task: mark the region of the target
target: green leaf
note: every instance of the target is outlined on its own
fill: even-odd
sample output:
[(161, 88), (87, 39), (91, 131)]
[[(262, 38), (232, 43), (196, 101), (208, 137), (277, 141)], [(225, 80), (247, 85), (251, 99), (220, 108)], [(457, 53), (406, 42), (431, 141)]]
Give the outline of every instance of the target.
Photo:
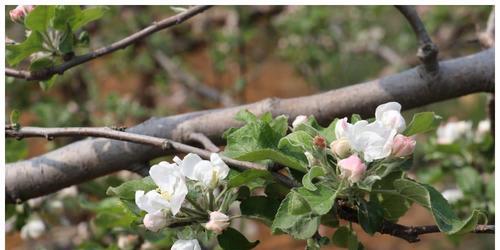
[(349, 229), (347, 227), (343, 226), (341, 226), (335, 231), (332, 237), (332, 243), (339, 247), (343, 248), (347, 248), (348, 246), (348, 239), (351, 233)]
[(285, 154), (277, 150), (271, 149), (262, 149), (258, 150), (255, 150), (251, 152), (246, 153), (234, 158), (238, 160), (256, 162), (254, 161), (270, 160), (291, 168), (295, 169), (302, 172), (306, 172), (306, 167), (303, 162), (300, 161), (295, 158)]
[(293, 215), (298, 215), (305, 214), (311, 211), (311, 208), (304, 198), (294, 190), (292, 190), (289, 195), (289, 213)]
[(73, 52), (74, 36), (74, 35), (70, 26), (68, 22), (67, 27), (60, 40), (59, 47), (59, 51), (64, 54), (68, 53)]
[(301, 198), (306, 201), (309, 206), (315, 214), (319, 215), (323, 215), (329, 212), (333, 206), (336, 198), (336, 194), (335, 190), (329, 187), (326, 184), (322, 183), (315, 186), (318, 188), (314, 191), (311, 191), (303, 187), (297, 188), (297, 193), (300, 194)]
[(39, 58), (31, 63), (30, 68), (31, 71), (37, 71), (51, 67), (54, 65), (54, 61), (51, 58), (47, 57), (41, 57), (43, 58)]
[(394, 186), (401, 195), (420, 204), (430, 210), (440, 231), (450, 234), (463, 233), (471, 231), (478, 223), (479, 214), (479, 210), (474, 210), (468, 218), (464, 220), (459, 219), (453, 211), (451, 207), (443, 196), (431, 186), (424, 184), (420, 184), (414, 181), (406, 179), (399, 179), (394, 182)]
[(320, 221), (320, 217), (312, 214), (313, 213), (308, 213), (300, 215), (294, 215), (290, 213), (289, 208), (291, 203), (291, 199), (295, 192), (291, 191), (285, 198), (282, 202), (276, 214), (275, 218), (271, 227), (273, 234), (282, 233), (288, 233), (293, 237), (297, 239), (307, 239), (312, 237), (318, 228)]
[(10, 123), (13, 124), (17, 124), (19, 123), (20, 113), (18, 110), (14, 109), (13, 109), (10, 114)]
[(80, 6), (76, 5), (60, 5), (56, 6), (55, 11), (53, 22), (53, 27), (56, 29), (63, 31), (67, 29), (67, 25), (78, 16), (81, 15), (81, 10)]
[(354, 124), (359, 121), (363, 119), (362, 118), (359, 114), (352, 114), (350, 119), (350, 123), (353, 124)]
[(382, 207), (375, 201), (371, 201), (367, 202), (364, 200), (360, 200), (358, 207), (358, 221), (361, 226), (365, 232), (371, 235), (378, 231), (382, 224), (383, 218), (383, 214), (384, 212)]
[(272, 181), (273, 179), (272, 175), (267, 171), (263, 170), (253, 169), (249, 169), (230, 178), (228, 182), (228, 186), (229, 188), (238, 187), (246, 184), (256, 180), (257, 179), (263, 179), (267, 181)]
[(478, 171), (471, 167), (465, 167), (454, 171), (456, 172), (455, 173), (455, 177), (457, 181), (457, 184), (464, 194), (469, 195), (482, 195), (482, 185), (483, 181)]
[[(395, 194), (387, 193), (382, 193), (372, 192), (370, 196), (370, 201), (374, 202), (377, 201), (383, 209), (385, 219), (395, 222), (402, 216), (405, 214), (411, 205), (411, 201), (407, 200), (396, 192)], [(395, 190), (394, 181), (402, 177), (402, 172), (393, 172), (387, 176), (383, 179), (376, 182), (373, 186), (373, 190)]]
[(410, 123), (407, 127), (403, 134), (407, 136), (410, 136), (418, 133), (422, 133), (435, 129), (439, 124), (442, 119), (441, 117), (437, 115), (436, 116), (434, 112), (421, 112), (423, 113), (418, 113), (414, 115), (412, 120)]
[(129, 210), (117, 197), (105, 199), (98, 203), (92, 210), (98, 212), (94, 220), (97, 226), (106, 229), (110, 229), (116, 227), (127, 227), (139, 217), (136, 215), (129, 211)]
[(26, 40), (19, 44), (13, 45), (7, 45), (6, 48), (7, 49), (6, 54), (6, 58), (9, 65), (14, 66), (21, 62), (25, 58), (36, 52), (44, 50), (43, 45), (43, 37), (39, 32), (33, 31), (30, 35)]
[(156, 185), (149, 176), (142, 179), (129, 181), (126, 182), (117, 187), (109, 187), (106, 193), (108, 195), (115, 195), (122, 199), (129, 200), (134, 200), (135, 198), (135, 192), (139, 190), (142, 190), (146, 192), (154, 189), (158, 187)]
[(281, 184), (277, 183), (271, 183), (267, 185), (265, 189), (265, 194), (269, 197), (275, 198), (281, 200), (289, 193), (290, 189)]
[(254, 217), (260, 219), (267, 224), (271, 225), (272, 221), (273, 221), (280, 204), (280, 201), (276, 199), (264, 196), (252, 196), (247, 199), (242, 201), (240, 205), (240, 209), (242, 214), (248, 216)]
[(57, 75), (53, 75), (50, 79), (41, 81), (39, 82), (40, 88), (44, 91), (46, 91), (50, 89), (54, 85), (56, 78), (57, 80)]
[(26, 28), (31, 30), (34, 31), (45, 32), (47, 31), (50, 24), (51, 19), (54, 17), (55, 11), (55, 6), (46, 6), (40, 5), (33, 9), (33, 11), (29, 13), (26, 17), (24, 22)]
[(302, 131), (307, 133), (308, 134), (312, 137), (319, 135), (325, 138), (328, 143), (331, 143), (334, 139), (335, 141), (335, 126), (338, 119), (336, 118), (330, 123), (328, 127), (322, 127), (316, 120), (313, 116), (310, 116), (308, 120), (304, 123), (299, 125), (298, 127), (294, 129), (294, 132)]
[(302, 183), (304, 187), (305, 188), (311, 191), (313, 191), (317, 190), (316, 186), (312, 182), (314, 178), (325, 175), (324, 169), (318, 166), (314, 166), (314, 167), (310, 169), (308, 173), (306, 173), (302, 179)]
[(247, 238), (238, 231), (237, 230), (230, 227), (225, 230), (224, 230), (222, 234), (218, 235), (217, 238), (219, 244), (222, 248), (223, 249), (231, 250), (236, 249), (246, 250), (254, 248), (255, 246), (259, 244), (259, 241), (251, 242), (249, 242)]
[(71, 28), (71, 29), (76, 31), (77, 30), (89, 23), (96, 20), (101, 18), (105, 13), (107, 9), (106, 7), (92, 7), (83, 10), (80, 13), (70, 20)]

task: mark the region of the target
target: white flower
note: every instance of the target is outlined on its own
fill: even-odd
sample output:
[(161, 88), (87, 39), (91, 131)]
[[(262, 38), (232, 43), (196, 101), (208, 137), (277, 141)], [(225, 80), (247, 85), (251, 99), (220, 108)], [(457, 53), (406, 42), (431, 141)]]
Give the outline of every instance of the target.
[(380, 122), (385, 126), (391, 129), (396, 129), (400, 134), (406, 129), (406, 124), (404, 119), (400, 112), (401, 110), (401, 105), (396, 102), (389, 102), (384, 104), (379, 105), (376, 109), (375, 114), (376, 121)]
[(178, 240), (172, 245), (171, 250), (201, 250), (201, 248), (197, 240), (195, 239), (191, 240)]
[(186, 155), (182, 161), (178, 157), (174, 158), (174, 160), (180, 167), (183, 174), (188, 178), (192, 180), (201, 182), (207, 187), (211, 188), (215, 188), (219, 182), (221, 180), (225, 179), (229, 173), (229, 167), (225, 164), (217, 153), (212, 153), (210, 157), (210, 161), (202, 160), (199, 156), (195, 154), (190, 153)]
[(365, 161), (370, 162), (378, 159), (382, 159), (390, 155), (394, 138), (397, 132), (395, 129), (391, 129), (385, 126), (381, 123), (377, 121), (369, 123), (365, 120), (361, 120), (350, 126), (347, 132), (347, 138), (351, 146), (354, 151), (362, 153)]
[(166, 218), (162, 211), (157, 211), (155, 212), (146, 214), (143, 220), (143, 223), (147, 229), (151, 231), (156, 232), (163, 228), (167, 226), (168, 223)]
[(209, 230), (213, 231), (218, 234), (222, 233), (222, 231), (226, 229), (230, 224), (230, 222), (229, 217), (225, 214), (218, 211), (215, 211), (210, 213), (210, 220), (203, 226), (208, 230)]
[(294, 129), (296, 128), (301, 124), (305, 123), (307, 120), (307, 116), (303, 115), (300, 115), (295, 118), (295, 119), (292, 123), (292, 128)]
[(21, 238), (23, 239), (27, 239), (29, 238), (34, 239), (38, 238), (43, 234), (45, 230), (45, 226), (43, 222), (39, 219), (35, 219), (31, 220), (21, 228)]
[(134, 249), (134, 246), (137, 244), (138, 240), (138, 235), (135, 235), (130, 234), (126, 235), (120, 235), (118, 238), (117, 244), (120, 250), (121, 249)]
[(486, 134), (490, 132), (491, 128), (491, 124), (490, 120), (483, 120), (481, 121), (480, 121), (477, 127), (475, 138), (476, 141), (481, 141)]
[(450, 144), (462, 137), (466, 137), (471, 135), (472, 129), (472, 122), (470, 121), (460, 121), (458, 122), (449, 122), (444, 125), (439, 126), (436, 132), (437, 134), (437, 143), (440, 144)]
[(442, 192), (442, 196), (450, 203), (454, 203), (459, 200), (463, 198), (464, 195), (463, 194), (461, 190), (457, 189), (448, 189)]
[(345, 117), (343, 118), (338, 120), (335, 126), (335, 135), (337, 140), (348, 137), (347, 136), (347, 132), (348, 130), (352, 125), (347, 122), (347, 118)]
[(184, 177), (179, 168), (176, 164), (170, 164), (166, 162), (160, 162), (159, 164), (152, 167), (149, 172), (152, 179), (159, 188), (156, 190), (152, 190), (144, 194), (144, 191), (140, 190), (135, 192), (135, 200), (138, 207), (143, 210), (149, 213), (154, 213), (163, 209), (170, 210), (174, 216), (178, 213), (188, 191), (184, 178)]

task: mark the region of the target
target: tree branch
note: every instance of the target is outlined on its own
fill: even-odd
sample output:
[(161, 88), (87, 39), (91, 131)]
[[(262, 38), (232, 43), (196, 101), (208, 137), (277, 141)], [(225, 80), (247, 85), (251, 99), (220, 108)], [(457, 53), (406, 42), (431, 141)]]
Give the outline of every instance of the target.
[[(349, 116), (355, 112), (365, 117), (373, 115), (376, 106), (389, 101), (398, 101), (405, 110), (444, 100), (473, 93), (494, 91), (494, 48), (469, 56), (448, 61), (441, 62), (440, 78), (431, 83), (419, 76), (417, 69), (413, 69), (372, 81), (355, 85), (310, 96), (286, 99), (267, 99), (256, 103), (230, 108), (201, 111), (160, 118), (153, 118), (125, 131), (130, 133), (146, 135), (159, 138), (167, 138), (180, 142), (188, 142), (190, 133), (202, 133), (217, 144), (222, 143), (221, 134), (229, 128), (242, 126), (240, 122), (234, 120), (235, 114), (243, 109), (247, 109), (257, 115), (270, 111), (274, 116), (283, 114), (288, 115), (290, 123), (296, 116), (304, 114), (314, 115), (322, 125), (327, 124), (337, 117)], [(6, 196), (13, 201), (24, 200), (53, 192), (68, 186), (124, 169), (131, 164), (145, 162), (166, 153), (161, 148), (100, 138), (75, 142), (40, 156), (6, 165)]]
[(433, 43), (425, 28), (425, 27), (417, 13), (414, 6), (404, 6), (396, 5), (395, 7), (401, 12), (410, 24), (416, 35), (420, 45), (417, 54), (417, 56), (423, 64), (425, 70), (429, 75), (434, 76), (438, 74), (439, 68), (439, 64), (437, 58), (438, 54), (438, 50), (437, 46)]
[[(195, 153), (206, 159), (210, 157), (211, 152), (199, 149), (191, 146), (165, 139), (119, 131), (106, 127), (94, 127), (52, 128), (28, 127), (23, 127), (16, 129), (11, 126), (6, 126), (6, 136), (18, 139), (33, 137), (42, 137), (48, 139), (52, 139), (58, 137), (65, 137), (96, 136), (142, 144), (158, 147), (164, 150), (171, 149), (185, 153)], [(411, 243), (420, 241), (419, 235), (440, 232), (439, 228), (435, 225), (414, 227), (397, 224), (384, 220), (379, 232), (382, 234), (387, 234), (404, 239)], [(242, 171), (250, 169), (258, 169), (267, 170), (265, 166), (255, 163), (235, 160), (224, 156), (220, 156), (224, 161), (233, 168)], [(357, 211), (344, 205), (342, 200), (338, 200), (337, 213), (341, 218), (358, 224)], [(292, 188), (300, 186), (296, 181), (276, 171), (271, 171), (272, 175), (281, 183), (287, 187)], [(480, 225), (472, 232), (477, 233), (494, 233), (494, 225)], [(134, 167), (135, 171), (141, 170)], [(12, 202), (12, 200), (7, 200), (7, 202)], [(143, 174), (144, 171), (138, 171)]]
[(6, 76), (10, 76), (18, 78), (22, 78), (28, 80), (45, 80), (56, 74), (63, 74), (66, 70), (89, 61), (95, 59), (131, 45), (142, 39), (159, 31), (181, 23), (211, 7), (212, 6), (195, 6), (183, 12), (160, 21), (156, 22), (140, 31), (133, 34), (107, 46), (95, 50), (83, 55), (77, 56), (68, 61), (56, 66), (40, 71), (32, 72), (34, 71), (27, 71), (5, 68)]
[(206, 150), (213, 152), (219, 152), (220, 150), (209, 138), (204, 135), (200, 133), (192, 133), (188, 136), (191, 141), (195, 141), (200, 143)]
[[(424, 234), (435, 233), (439, 233), (441, 232), (437, 226), (438, 225), (420, 226), (407, 226), (399, 224), (384, 220), (381, 227), (378, 232), (382, 234), (388, 234), (405, 240), (410, 243), (414, 243), (420, 241), (419, 236)], [(347, 220), (358, 224), (357, 212), (355, 209), (345, 206), (341, 200), (337, 200), (338, 205), (337, 208), (337, 213), (341, 219)], [(475, 229), (471, 233), (482, 233), (495, 234), (495, 225), (477, 225)]]

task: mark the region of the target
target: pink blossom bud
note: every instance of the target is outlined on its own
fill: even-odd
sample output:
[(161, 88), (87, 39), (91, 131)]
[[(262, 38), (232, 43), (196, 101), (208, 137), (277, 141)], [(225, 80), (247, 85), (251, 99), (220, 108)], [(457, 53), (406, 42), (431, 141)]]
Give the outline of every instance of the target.
[(349, 157), (338, 162), (338, 166), (340, 167), (341, 172), (341, 176), (344, 178), (348, 178), (348, 179), (351, 183), (355, 183), (361, 180), (361, 179), (366, 171), (367, 167), (362, 161), (356, 154), (354, 154)]
[(349, 141), (346, 139), (340, 139), (333, 141), (330, 145), (331, 151), (335, 156), (341, 159), (346, 158), (351, 152), (351, 147)]
[(214, 231), (215, 233), (219, 234), (224, 230), (230, 225), (229, 217), (223, 213), (222, 213), (218, 211), (215, 211), (210, 213), (210, 220), (203, 226), (208, 230)]
[(158, 212), (150, 213), (146, 214), (143, 220), (143, 222), (146, 228), (151, 231), (156, 232), (163, 228), (167, 226), (167, 220), (163, 213), (160, 211), (156, 211)]
[(409, 137), (399, 134), (395, 136), (392, 147), (392, 155), (395, 157), (404, 157), (412, 154), (415, 148), (416, 142), (412, 137)]
[(22, 22), (22, 21), (27, 14), (31, 12), (34, 8), (34, 5), (18, 5), (17, 7), (9, 12), (10, 17), (12, 21), (17, 22)]
[(313, 139), (313, 143), (317, 148), (322, 149), (326, 148), (326, 139), (324, 137), (320, 136), (315, 136)]

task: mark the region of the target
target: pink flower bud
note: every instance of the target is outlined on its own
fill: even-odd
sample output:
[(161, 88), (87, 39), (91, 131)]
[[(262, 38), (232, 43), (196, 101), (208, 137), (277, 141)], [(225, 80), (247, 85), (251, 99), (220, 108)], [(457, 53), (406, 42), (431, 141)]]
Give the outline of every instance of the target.
[(10, 17), (12, 21), (17, 22), (22, 22), (22, 21), (27, 14), (31, 12), (34, 8), (34, 5), (18, 5), (17, 7), (9, 12)]
[(324, 137), (320, 136), (315, 136), (313, 139), (313, 143), (317, 148), (322, 149), (326, 148), (326, 139)]
[(208, 230), (214, 231), (215, 233), (219, 234), (224, 230), (230, 225), (229, 217), (223, 213), (222, 213), (218, 211), (215, 211), (210, 213), (210, 220), (203, 226)]
[(361, 180), (361, 179), (366, 171), (367, 167), (362, 161), (356, 154), (354, 154), (349, 157), (338, 162), (338, 166), (340, 167), (341, 172), (341, 176), (344, 178), (348, 178), (348, 179), (351, 183), (355, 183)]
[(351, 151), (351, 147), (349, 141), (345, 139), (340, 139), (333, 141), (330, 145), (331, 151), (335, 156), (341, 159), (345, 158), (349, 155)]
[(167, 220), (163, 213), (160, 211), (156, 211), (158, 212), (150, 213), (146, 214), (143, 220), (143, 222), (146, 228), (151, 231), (156, 232), (163, 228), (167, 226)]
[(412, 137), (407, 137), (400, 134), (399, 134), (395, 136), (392, 147), (392, 155), (395, 157), (404, 157), (412, 154), (415, 148), (416, 142)]

